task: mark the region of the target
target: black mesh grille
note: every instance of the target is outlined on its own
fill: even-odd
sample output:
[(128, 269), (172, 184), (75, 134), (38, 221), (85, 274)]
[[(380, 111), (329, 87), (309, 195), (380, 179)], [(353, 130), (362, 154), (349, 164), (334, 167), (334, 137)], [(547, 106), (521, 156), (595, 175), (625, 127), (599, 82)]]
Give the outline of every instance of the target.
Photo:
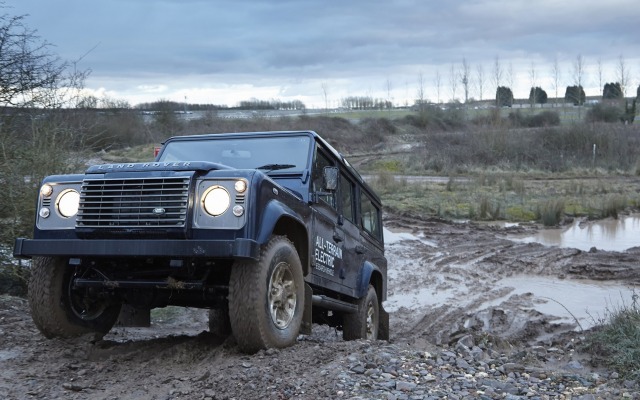
[(77, 221), (77, 228), (108, 228), (113, 229), (122, 228), (185, 227), (188, 205), (189, 177), (154, 177), (152, 178), (118, 179), (88, 179), (83, 181), (80, 198), (80, 204)]

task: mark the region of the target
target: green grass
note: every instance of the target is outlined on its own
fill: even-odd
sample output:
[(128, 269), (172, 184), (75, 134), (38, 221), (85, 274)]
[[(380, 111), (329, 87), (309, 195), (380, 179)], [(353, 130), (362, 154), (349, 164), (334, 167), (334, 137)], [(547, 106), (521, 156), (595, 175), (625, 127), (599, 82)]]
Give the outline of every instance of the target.
[(558, 225), (565, 216), (573, 217), (580, 216), (597, 218), (616, 217), (621, 213), (637, 207), (639, 195), (637, 191), (637, 177), (579, 178), (554, 179), (522, 176), (512, 173), (485, 173), (458, 178), (450, 177), (448, 181), (415, 183), (399, 176), (397, 180), (388, 172), (376, 176), (370, 183), (380, 195), (386, 208), (396, 212), (404, 212), (425, 216), (436, 216), (452, 219), (491, 220), (505, 220), (515, 222), (526, 222), (537, 221), (549, 226)]
[(629, 379), (640, 380), (640, 305), (638, 301), (640, 297), (634, 290), (632, 298), (632, 304), (622, 306), (612, 310), (608, 310), (606, 314), (602, 316), (597, 327), (589, 333), (586, 339), (586, 350), (591, 353), (596, 361), (606, 365), (618, 372), (623, 379)]

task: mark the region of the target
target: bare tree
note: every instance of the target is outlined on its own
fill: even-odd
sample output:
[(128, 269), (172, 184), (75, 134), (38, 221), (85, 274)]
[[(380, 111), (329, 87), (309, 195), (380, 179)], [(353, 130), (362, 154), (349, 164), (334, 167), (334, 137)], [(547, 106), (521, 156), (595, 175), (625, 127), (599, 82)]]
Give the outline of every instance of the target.
[(503, 74), (503, 70), (498, 56), (496, 56), (494, 61), (493, 70), (493, 77), (492, 77), (495, 88), (497, 89), (502, 83)]
[(66, 73), (70, 65), (62, 61), (50, 52), (51, 45), (37, 36), (36, 31), (27, 28), (24, 24), (24, 16), (10, 16), (6, 14), (0, 16), (0, 106), (26, 106), (30, 105), (46, 107), (51, 106), (51, 101), (58, 98), (52, 91), (63, 88), (61, 84), (67, 78)]
[(603, 93), (603, 69), (602, 62), (601, 58), (598, 58), (597, 63), (598, 84), (599, 85), (598, 88), (600, 93)]
[(385, 84), (385, 88), (387, 93), (387, 97), (386, 102), (387, 100), (387, 105), (386, 105), (390, 111), (393, 106), (392, 89), (392, 83), (390, 79), (391, 78), (387, 78)]
[(467, 60), (463, 57), (461, 69), (460, 73), (460, 77), (464, 92), (464, 104), (468, 103), (469, 97), (470, 74), (470, 66)]
[[(15, 237), (30, 235), (35, 212), (33, 204), (39, 182), (47, 174), (69, 172), (73, 167), (74, 158), (69, 153), (82, 139), (83, 131), (74, 129), (69, 120), (73, 115), (75, 106), (87, 72), (76, 70), (75, 64), (63, 61), (51, 51), (51, 45), (26, 26), (25, 17), (2, 14), (0, 18), (0, 176), (5, 189), (0, 192), (0, 241), (9, 246)], [(65, 106), (70, 109), (65, 112), (55, 112)]]
[[(578, 105), (582, 105), (582, 95), (580, 95), (583, 89), (583, 84), (585, 77), (585, 61), (584, 57), (579, 53), (573, 64), (573, 73), (574, 83), (577, 87), (579, 92), (577, 98), (578, 96)], [(580, 116), (580, 108), (578, 112)]]
[(420, 72), (418, 78), (418, 86), (417, 93), (418, 107), (421, 112), (424, 110), (425, 102), (425, 89), (424, 76), (422, 72)]
[(456, 97), (458, 80), (458, 73), (456, 69), (455, 64), (452, 63), (450, 67), (449, 81), (451, 93), (451, 101), (452, 103), (456, 101)]
[(479, 100), (482, 101), (483, 99), (485, 80), (484, 70), (482, 64), (477, 64), (476, 69), (476, 83)]
[(573, 74), (574, 84), (582, 88), (585, 77), (585, 61), (584, 57), (579, 53), (574, 61), (573, 66)]
[(622, 92), (623, 98), (626, 97), (626, 89), (630, 82), (629, 72), (627, 68), (624, 56), (620, 54), (618, 61), (616, 71), (616, 80), (620, 83), (620, 87)]
[(532, 95), (530, 99), (530, 106), (533, 108), (537, 98), (537, 80), (535, 64), (532, 60), (531, 62), (529, 72), (530, 85), (532, 92), (533, 90)]
[(325, 112), (328, 112), (329, 106), (329, 97), (328, 99), (329, 94), (329, 90), (328, 85), (326, 82), (322, 82), (321, 85), (321, 89), (322, 89), (325, 106)]
[(437, 99), (437, 103), (440, 104), (441, 102), (441, 96), (442, 82), (442, 78), (440, 73), (437, 69), (436, 71), (435, 82), (436, 87)]
[(506, 78), (508, 87), (512, 90), (513, 90), (515, 76), (514, 75), (513, 65), (510, 61), (507, 70), (507, 76)]
[(559, 94), (561, 76), (561, 72), (557, 55), (556, 55), (553, 62), (552, 67), (552, 83), (554, 88), (555, 94), (555, 105), (557, 105)]

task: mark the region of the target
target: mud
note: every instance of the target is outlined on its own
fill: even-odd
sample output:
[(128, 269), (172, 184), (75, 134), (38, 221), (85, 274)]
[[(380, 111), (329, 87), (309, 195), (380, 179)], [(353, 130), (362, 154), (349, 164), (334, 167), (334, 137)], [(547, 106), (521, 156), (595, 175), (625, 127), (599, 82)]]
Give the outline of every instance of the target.
[[(389, 297), (384, 306), (390, 313), (391, 345), (418, 355), (452, 349), (459, 339), (470, 334), (478, 340), (502, 344), (502, 351), (516, 353), (535, 348), (567, 348), (567, 343), (581, 338), (589, 327), (619, 302), (629, 304), (640, 290), (640, 249), (633, 248), (624, 252), (586, 251), (518, 242), (510, 239), (533, 236), (539, 228), (533, 225), (501, 227), (390, 215), (385, 218), (389, 271)], [(219, 339), (207, 332), (206, 313), (201, 310), (185, 309), (169, 310), (155, 315), (151, 328), (115, 328), (103, 338), (88, 336), (71, 340), (49, 340), (40, 335), (31, 321), (26, 301), (16, 297), (0, 296), (0, 398), (17, 399), (130, 399), (172, 399), (333, 398), (346, 396), (344, 389), (336, 387), (336, 377), (349, 373), (349, 363), (365, 351), (391, 351), (388, 343), (343, 342), (340, 333), (323, 326), (315, 326), (313, 335), (300, 337), (296, 345), (288, 349), (263, 351), (251, 356), (240, 353), (231, 339)], [(602, 367), (589, 365), (587, 356), (572, 347), (572, 355), (563, 361), (580, 360), (581, 373), (611, 376)], [(536, 360), (535, 368), (556, 370), (566, 364)], [(378, 398), (368, 392), (357, 384), (361, 398)]]

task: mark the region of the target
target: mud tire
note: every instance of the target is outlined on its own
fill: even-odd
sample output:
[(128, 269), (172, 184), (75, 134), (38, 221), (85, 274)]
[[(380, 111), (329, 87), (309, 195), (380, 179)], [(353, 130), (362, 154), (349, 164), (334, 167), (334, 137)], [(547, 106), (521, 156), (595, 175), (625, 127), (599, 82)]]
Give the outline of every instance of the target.
[(301, 263), (294, 245), (285, 236), (273, 236), (262, 249), (259, 262), (239, 262), (234, 265), (231, 272), (229, 294), (229, 312), (232, 331), (241, 352), (254, 353), (261, 349), (270, 348), (282, 348), (294, 344), (300, 331), (304, 308), (304, 282)]
[(380, 316), (380, 306), (378, 300), (377, 294), (373, 286), (369, 285), (368, 291), (366, 296), (357, 301), (358, 311), (353, 314), (344, 314), (343, 319), (343, 340), (354, 340), (359, 339), (378, 340)]
[[(89, 333), (105, 334), (112, 328), (118, 318), (121, 306), (83, 297), (81, 293), (71, 291), (70, 284), (75, 269), (67, 265), (66, 259), (49, 257), (33, 257), (30, 279), (28, 285), (28, 299), (33, 321), (42, 334), (48, 338), (67, 338), (80, 336)], [(82, 300), (91, 307), (90, 314), (83, 313), (79, 306)]]

